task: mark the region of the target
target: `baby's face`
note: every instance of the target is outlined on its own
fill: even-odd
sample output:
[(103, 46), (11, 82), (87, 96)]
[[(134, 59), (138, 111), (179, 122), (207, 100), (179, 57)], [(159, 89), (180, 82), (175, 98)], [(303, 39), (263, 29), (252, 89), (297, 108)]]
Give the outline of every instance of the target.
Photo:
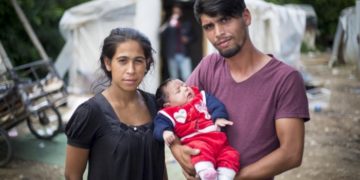
[(164, 87), (164, 91), (167, 96), (167, 103), (165, 103), (165, 106), (180, 106), (185, 104), (191, 100), (194, 96), (194, 94), (193, 90), (182, 81), (178, 79), (174, 79), (176, 80), (172, 80)]

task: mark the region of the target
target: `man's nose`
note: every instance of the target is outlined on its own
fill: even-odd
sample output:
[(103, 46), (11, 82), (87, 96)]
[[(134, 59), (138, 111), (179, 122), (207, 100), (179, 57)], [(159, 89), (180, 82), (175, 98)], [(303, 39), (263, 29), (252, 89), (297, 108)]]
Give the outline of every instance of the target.
[(224, 34), (224, 30), (223, 26), (219, 25), (216, 25), (215, 28), (215, 33), (216, 37), (219, 37), (223, 35)]

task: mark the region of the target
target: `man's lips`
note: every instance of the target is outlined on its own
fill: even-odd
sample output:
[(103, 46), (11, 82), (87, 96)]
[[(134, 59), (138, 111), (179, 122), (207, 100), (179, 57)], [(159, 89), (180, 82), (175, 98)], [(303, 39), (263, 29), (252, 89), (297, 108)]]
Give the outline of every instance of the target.
[(231, 38), (227, 38), (225, 39), (219, 40), (216, 44), (217, 47), (223, 47), (223, 48), (228, 46), (230, 39)]

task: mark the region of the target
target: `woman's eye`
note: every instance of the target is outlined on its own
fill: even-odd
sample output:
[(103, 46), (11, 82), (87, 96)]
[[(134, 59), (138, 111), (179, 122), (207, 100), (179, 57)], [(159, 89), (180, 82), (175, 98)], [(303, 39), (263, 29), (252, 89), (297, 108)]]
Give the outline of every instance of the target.
[(118, 59), (118, 62), (122, 63), (126, 63), (127, 59), (123, 58), (122, 59)]
[(138, 58), (134, 60), (136, 61), (134, 62), (139, 63), (145, 63), (147, 61), (143, 58)]

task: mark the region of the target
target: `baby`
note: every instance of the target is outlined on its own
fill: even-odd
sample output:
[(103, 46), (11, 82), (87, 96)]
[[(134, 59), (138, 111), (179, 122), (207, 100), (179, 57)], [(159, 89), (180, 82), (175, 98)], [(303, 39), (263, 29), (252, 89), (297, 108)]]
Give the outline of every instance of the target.
[(228, 144), (227, 138), (225, 133), (220, 131), (220, 127), (234, 124), (227, 120), (228, 116), (224, 105), (214, 97), (195, 87), (188, 87), (185, 83), (178, 79), (171, 79), (163, 82), (157, 90), (156, 95), (157, 102), (161, 109), (155, 118), (155, 124), (154, 135), (157, 140), (164, 141), (167, 145), (171, 145), (177, 135), (180, 139), (181, 143), (196, 149), (201, 150), (199, 154), (191, 157), (191, 161), (194, 165), (196, 171), (201, 179), (217, 179), (221, 180), (226, 179), (234, 179), (235, 174), (239, 169), (239, 162), (240, 156), (238, 152)]

